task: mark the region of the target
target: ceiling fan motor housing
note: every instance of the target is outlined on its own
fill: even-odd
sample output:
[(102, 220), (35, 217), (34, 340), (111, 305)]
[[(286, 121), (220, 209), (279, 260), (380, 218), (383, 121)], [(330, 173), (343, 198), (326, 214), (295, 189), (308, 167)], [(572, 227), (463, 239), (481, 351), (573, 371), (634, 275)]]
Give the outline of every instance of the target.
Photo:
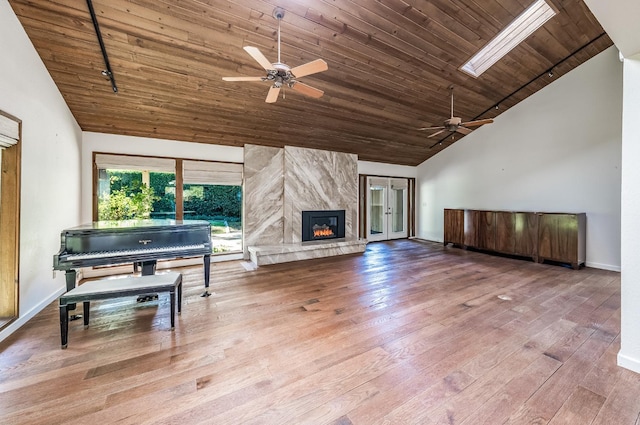
[(268, 71), (267, 80), (275, 81), (273, 86), (280, 87), (284, 84), (290, 85), (293, 81), (293, 77), (290, 71), (290, 67), (283, 63), (274, 63), (273, 65), (275, 69)]
[(460, 125), (462, 121), (460, 117), (451, 117), (450, 119), (446, 120), (445, 124), (446, 123), (448, 125)]

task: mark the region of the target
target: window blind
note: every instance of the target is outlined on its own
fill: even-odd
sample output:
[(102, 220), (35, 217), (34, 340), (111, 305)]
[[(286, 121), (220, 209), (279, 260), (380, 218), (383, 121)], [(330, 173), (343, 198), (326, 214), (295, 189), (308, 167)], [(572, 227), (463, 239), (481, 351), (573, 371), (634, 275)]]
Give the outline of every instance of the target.
[(18, 143), (19, 135), (19, 123), (7, 117), (0, 115), (0, 149), (8, 148)]
[(391, 188), (395, 190), (400, 190), (407, 189), (408, 187), (408, 180), (406, 179), (391, 179)]
[(95, 159), (96, 165), (99, 169), (122, 170), (150, 171), (155, 172), (175, 172), (175, 160), (168, 158), (156, 158), (107, 154), (96, 154)]
[(388, 183), (388, 179), (386, 178), (380, 178), (373, 177), (369, 178), (369, 186), (372, 187), (377, 187), (386, 188)]
[(183, 184), (190, 184), (224, 185), (233, 186), (241, 186), (243, 177), (243, 164), (235, 163), (226, 163), (202, 161), (183, 160)]

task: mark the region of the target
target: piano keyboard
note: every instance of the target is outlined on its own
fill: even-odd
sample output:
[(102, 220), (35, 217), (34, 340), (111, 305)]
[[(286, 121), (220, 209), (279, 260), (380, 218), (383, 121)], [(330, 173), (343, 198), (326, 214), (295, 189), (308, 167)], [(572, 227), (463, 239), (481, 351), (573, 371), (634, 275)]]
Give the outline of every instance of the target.
[(182, 252), (195, 249), (205, 249), (205, 244), (194, 244), (192, 245), (166, 246), (154, 248), (149, 248), (130, 250), (103, 251), (95, 252), (88, 252), (76, 254), (70, 254), (66, 256), (67, 261), (72, 261), (103, 258), (112, 257), (159, 253), (174, 251), (182, 251)]

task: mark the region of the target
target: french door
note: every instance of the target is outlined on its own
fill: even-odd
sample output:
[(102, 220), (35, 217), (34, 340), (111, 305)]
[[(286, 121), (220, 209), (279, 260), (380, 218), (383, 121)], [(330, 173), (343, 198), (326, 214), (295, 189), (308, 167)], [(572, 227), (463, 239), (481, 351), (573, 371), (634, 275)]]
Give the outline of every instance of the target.
[(368, 194), (367, 199), (367, 239), (370, 241), (376, 241), (403, 238), (408, 236), (407, 214), (408, 196), (408, 180), (396, 178), (367, 177)]

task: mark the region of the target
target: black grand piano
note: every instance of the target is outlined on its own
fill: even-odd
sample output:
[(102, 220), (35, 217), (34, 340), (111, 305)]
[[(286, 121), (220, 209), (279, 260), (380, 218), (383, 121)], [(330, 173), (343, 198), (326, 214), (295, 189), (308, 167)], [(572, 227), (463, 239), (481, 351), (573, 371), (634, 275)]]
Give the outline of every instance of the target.
[(142, 275), (154, 275), (157, 260), (161, 260), (197, 256), (203, 256), (204, 266), (205, 296), (209, 295), (207, 290), (209, 286), (211, 243), (211, 227), (209, 222), (197, 220), (167, 220), (150, 219), (144, 220), (98, 221), (63, 230), (61, 234), (61, 243), (60, 250), (53, 258), (53, 270), (65, 270), (67, 291), (74, 289), (76, 282), (76, 270), (85, 267), (133, 263), (135, 268), (140, 264)]

